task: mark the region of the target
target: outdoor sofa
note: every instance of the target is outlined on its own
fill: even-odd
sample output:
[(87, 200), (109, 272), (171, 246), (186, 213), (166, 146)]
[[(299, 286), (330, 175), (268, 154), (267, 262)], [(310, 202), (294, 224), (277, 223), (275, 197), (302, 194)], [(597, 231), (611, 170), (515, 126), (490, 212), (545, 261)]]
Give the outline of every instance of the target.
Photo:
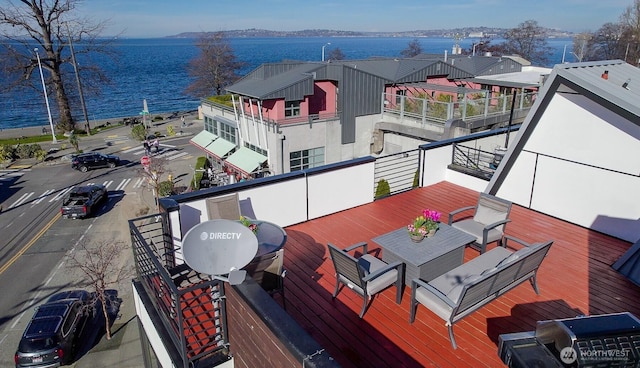
[[(453, 332), (453, 324), (457, 322), (525, 281), (529, 280), (535, 292), (539, 294), (536, 279), (537, 270), (552, 245), (553, 241), (531, 244), (506, 235), (502, 246), (497, 247), (479, 256), (428, 282), (418, 279), (412, 279), (411, 286), (410, 323), (414, 322), (418, 303), (425, 306), (445, 321), (449, 331), (449, 335), (453, 348), (457, 348)], [(507, 248), (508, 240), (518, 243), (522, 248), (514, 251)]]

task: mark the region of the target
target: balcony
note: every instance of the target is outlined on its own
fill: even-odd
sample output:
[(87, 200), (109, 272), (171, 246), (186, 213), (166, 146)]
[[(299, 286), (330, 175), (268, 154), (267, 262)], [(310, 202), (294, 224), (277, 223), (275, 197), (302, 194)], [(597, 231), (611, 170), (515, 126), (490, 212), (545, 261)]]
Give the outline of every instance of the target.
[[(286, 311), (281, 309), (279, 300), (261, 296), (250, 279), (239, 287), (224, 287), (225, 302), (220, 313), (229, 313), (228, 346), (223, 324), (217, 333), (221, 343), (205, 344), (208, 353), (228, 347), (239, 366), (267, 366), (286, 361), (292, 366), (427, 366), (449, 367), (454, 366), (494, 367), (503, 365), (497, 354), (498, 335), (507, 333), (534, 330), (538, 320), (627, 311), (640, 316), (640, 288), (609, 267), (630, 247), (630, 243), (515, 205), (512, 209), (507, 234), (532, 242), (553, 239), (554, 243), (538, 274), (539, 296), (526, 284), (521, 285), (477, 311), (454, 326), (459, 349), (452, 350), (444, 322), (424, 307), (419, 307), (415, 323), (409, 324), (410, 288), (405, 289), (401, 305), (395, 304), (395, 292), (392, 288), (377, 295), (363, 319), (357, 318), (363, 299), (346, 289), (335, 299), (331, 298), (336, 280), (326, 244), (330, 242), (342, 247), (367, 240), (373, 253), (382, 251), (370, 239), (404, 226), (425, 207), (443, 211), (443, 219), (454, 209), (475, 203), (479, 192), (486, 187), (487, 180), (448, 168), (454, 155), (453, 142), (473, 147), (485, 145), (490, 141), (503, 142), (505, 137), (486, 134), (452, 142), (443, 142), (423, 146), (418, 152), (399, 156), (406, 162), (414, 161), (401, 173), (379, 174), (387, 166), (377, 163), (383, 159), (365, 158), (319, 168), (241, 183), (174, 197), (175, 205), (165, 206), (167, 212), (160, 217), (164, 221), (145, 219), (157, 225), (151, 229), (142, 228), (143, 218), (130, 221), (135, 237), (148, 252), (155, 248), (153, 261), (136, 256), (136, 264), (154, 264), (154, 271), (169, 277), (171, 269), (181, 263), (180, 248), (183, 230), (189, 226), (188, 212), (197, 212), (205, 198), (237, 192), (257, 217), (283, 225), (288, 235), (284, 264), (287, 271), (285, 282)], [(174, 338), (184, 342), (183, 354), (192, 360), (199, 358), (193, 346), (203, 343), (196, 338), (183, 338), (179, 335), (194, 330), (189, 319), (183, 319), (183, 330), (174, 327)], [(403, 180), (390, 180), (392, 196), (373, 201), (376, 179), (390, 175)], [(165, 309), (156, 290), (139, 291), (155, 302), (144, 305), (148, 308)], [(219, 287), (199, 282), (193, 284), (183, 283), (174, 293), (201, 287)], [(213, 305), (210, 298), (199, 303), (198, 315), (210, 311)], [(465, 261), (477, 256), (478, 252), (470, 248), (465, 250)], [(420, 185), (414, 189), (412, 179), (418, 169)], [(295, 330), (301, 345), (286, 333)], [(138, 272), (151, 281), (154, 272)], [(286, 358), (276, 359), (276, 353), (286, 352)], [(205, 335), (194, 335), (207, 341)]]

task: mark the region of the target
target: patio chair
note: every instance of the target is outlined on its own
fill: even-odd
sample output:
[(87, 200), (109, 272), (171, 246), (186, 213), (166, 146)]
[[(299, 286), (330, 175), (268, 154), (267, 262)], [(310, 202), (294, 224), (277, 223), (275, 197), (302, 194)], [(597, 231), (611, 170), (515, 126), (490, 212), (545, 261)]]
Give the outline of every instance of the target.
[[(336, 297), (340, 289), (340, 284), (345, 285), (363, 297), (363, 306), (358, 317), (362, 318), (369, 304), (375, 295), (395, 283), (396, 289), (396, 303), (400, 304), (402, 296), (402, 286), (404, 270), (404, 263), (399, 261), (388, 264), (377, 258), (367, 253), (367, 243), (363, 242), (351, 246), (343, 250), (330, 243), (328, 245), (330, 256), (333, 262), (336, 273), (336, 286), (332, 298)], [(358, 258), (347, 253), (361, 247), (364, 254)]]
[(266, 255), (261, 258), (251, 262), (244, 268), (251, 277), (270, 295), (279, 294), (281, 295), (283, 308), (286, 309), (284, 290), (284, 279), (286, 275), (286, 271), (283, 264), (284, 256), (284, 248), (277, 251)]
[[(460, 208), (449, 213), (448, 224), (455, 228), (477, 237), (474, 246), (479, 249), (481, 254), (485, 252), (488, 244), (497, 241), (501, 247), (506, 225), (511, 220), (508, 219), (511, 207), (511, 202), (485, 193), (480, 193), (477, 205)], [(475, 210), (472, 218), (465, 218), (454, 222), (454, 216), (460, 213), (471, 210)]]
[(208, 220), (219, 219), (227, 219), (236, 221), (240, 219), (241, 214), (238, 194), (234, 192), (234, 194), (218, 197), (206, 199), (206, 205), (208, 216)]

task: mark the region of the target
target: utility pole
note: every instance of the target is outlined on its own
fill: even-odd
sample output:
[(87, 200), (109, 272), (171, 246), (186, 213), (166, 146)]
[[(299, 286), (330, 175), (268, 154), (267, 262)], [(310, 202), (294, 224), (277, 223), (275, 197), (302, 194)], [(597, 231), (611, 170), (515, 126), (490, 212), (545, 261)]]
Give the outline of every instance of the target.
[(72, 63), (74, 68), (80, 99), (83, 112), (85, 119), (85, 129), (88, 135), (91, 135), (89, 121), (85, 102), (83, 92), (81, 81), (79, 74), (75, 57), (75, 54), (72, 41), (72, 37), (70, 32), (69, 27), (67, 22), (65, 22), (69, 39), (69, 44), (71, 55)]

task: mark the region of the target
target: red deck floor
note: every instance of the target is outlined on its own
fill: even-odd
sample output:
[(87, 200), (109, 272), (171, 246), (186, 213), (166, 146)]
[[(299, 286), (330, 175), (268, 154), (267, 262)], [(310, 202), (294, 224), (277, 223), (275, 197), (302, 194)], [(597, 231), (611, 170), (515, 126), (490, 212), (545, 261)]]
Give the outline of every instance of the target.
[[(442, 211), (445, 222), (449, 211), (476, 203), (478, 193), (446, 182), (392, 196), (373, 203), (286, 228), (288, 236), (285, 253), (287, 311), (344, 367), (492, 367), (503, 366), (497, 354), (498, 335), (505, 333), (534, 330), (536, 321), (541, 320), (628, 311), (640, 317), (640, 289), (610, 267), (632, 244), (514, 205), (510, 217), (513, 221), (506, 227), (506, 233), (529, 242), (553, 239), (554, 243), (538, 274), (539, 297), (528, 283), (524, 283), (453, 326), (459, 349), (452, 350), (444, 322), (426, 308), (419, 305), (415, 324), (408, 324), (410, 289), (406, 287), (401, 305), (395, 304), (395, 288), (387, 289), (376, 298), (362, 320), (358, 318), (362, 300), (360, 296), (345, 288), (334, 301), (331, 296), (335, 285), (334, 268), (328, 256), (327, 241), (343, 248), (359, 241), (369, 241), (370, 251), (380, 250), (371, 238), (404, 226), (425, 207)], [(465, 261), (479, 255), (477, 251), (466, 248)]]

